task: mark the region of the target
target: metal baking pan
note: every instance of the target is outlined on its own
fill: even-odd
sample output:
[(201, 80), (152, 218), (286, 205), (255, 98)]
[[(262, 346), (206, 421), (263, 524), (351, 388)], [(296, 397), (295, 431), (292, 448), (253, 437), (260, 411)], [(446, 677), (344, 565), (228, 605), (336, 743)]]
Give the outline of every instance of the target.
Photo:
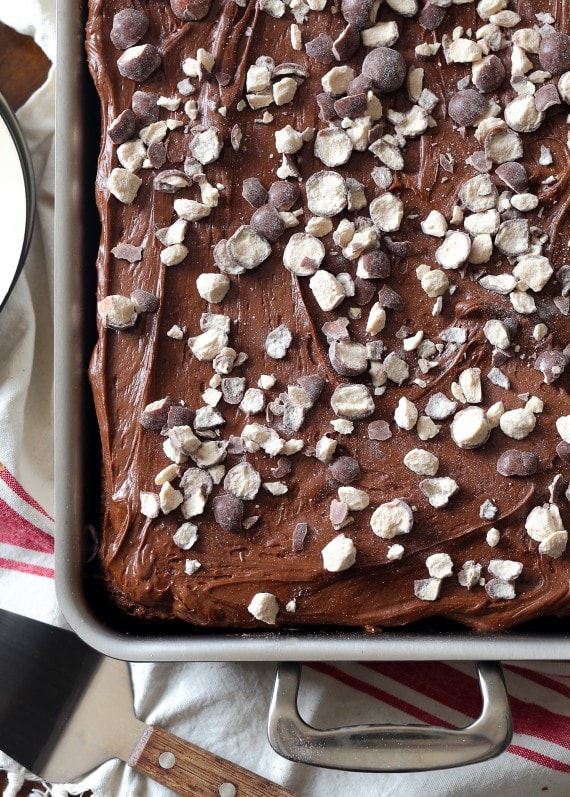
[[(95, 283), (94, 264), (98, 241), (97, 218), (92, 193), (99, 134), (88, 112), (98, 101), (87, 77), (83, 45), (85, 2), (62, 0), (58, 3), (58, 69), (56, 134), (55, 349), (56, 400), (55, 427), (56, 464), (56, 587), (61, 608), (70, 625), (88, 644), (112, 657), (133, 661), (290, 661), (279, 668), (269, 725), (270, 740), (277, 751), (291, 760), (360, 771), (423, 770), (472, 763), (496, 755), (508, 745), (513, 730), (500, 666), (490, 663), (505, 660), (570, 660), (570, 633), (568, 619), (542, 620), (508, 634), (477, 634), (452, 626), (434, 624), (370, 635), (353, 631), (281, 630), (277, 632), (198, 631), (180, 623), (146, 624), (115, 619), (103, 599), (85, 575), (89, 550), (89, 510), (98, 504), (97, 492), (86, 473), (85, 462), (98, 461), (96, 422), (91, 412), (85, 365), (92, 344), (82, 315), (85, 307), (92, 309)], [(484, 699), (481, 717), (469, 728), (458, 731), (413, 727), (396, 728), (379, 726), (319, 731), (304, 724), (295, 709), (300, 669), (294, 662), (315, 661), (406, 661), (459, 660), (479, 662), (478, 672)], [(386, 751), (386, 760), (378, 761), (378, 750)]]

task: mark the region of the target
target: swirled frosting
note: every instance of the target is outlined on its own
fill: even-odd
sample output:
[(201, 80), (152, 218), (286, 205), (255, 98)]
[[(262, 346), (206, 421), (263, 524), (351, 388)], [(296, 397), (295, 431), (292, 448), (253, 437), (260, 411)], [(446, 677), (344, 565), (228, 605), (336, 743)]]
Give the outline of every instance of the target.
[[(350, 66), (359, 77), (368, 48), (361, 41), (348, 61), (336, 60), (329, 47), (345, 29), (350, 6), (296, 3), (214, 0), (206, 15), (197, 21), (180, 20), (165, 1), (90, 0), (86, 39), (89, 66), (101, 101), (102, 139), (95, 193), (101, 220), (97, 300), (145, 291), (159, 299), (157, 312), (134, 312), (134, 324), (118, 330), (101, 314), (90, 373), (102, 442), (103, 499), (100, 564), (113, 599), (129, 613), (151, 618), (180, 618), (198, 626), (253, 628), (269, 620), (250, 608), (254, 597), (267, 593), (277, 608), (276, 626), (351, 626), (375, 630), (438, 615), (480, 631), (507, 629), (534, 617), (569, 614), (570, 550), (564, 550), (564, 529), (570, 529), (564, 419), (569, 415), (568, 370), (547, 374), (537, 366), (556, 351), (563, 366), (568, 359), (568, 210), (570, 199), (567, 105), (562, 99), (542, 112), (536, 110), (537, 89), (563, 81), (544, 70), (530, 42), (568, 28), (568, 4), (557, 3), (550, 21), (535, 2), (496, 3), (495, 14), (510, 10), (521, 17), (482, 19), (475, 3), (430, 7), (442, 21), (433, 31), (420, 24), (414, 3), (384, 2), (377, 10), (376, 23), (396, 23), (398, 37), (390, 46), (404, 57), (407, 70), (425, 70), (419, 94), (410, 80), (398, 91), (381, 94), (369, 80), (366, 87), (381, 103), (365, 131), (365, 145), (342, 164), (328, 167), (315, 154), (316, 134), (325, 129), (354, 130), (354, 121), (322, 119), (323, 78), (332, 68)], [(302, 189), (299, 200), (283, 218), (287, 226), (261, 265), (228, 274), (230, 290), (219, 304), (210, 304), (197, 293), (197, 276), (219, 271), (213, 248), (249, 222), (255, 210), (242, 196), (243, 181), (254, 176), (268, 190), (282, 164), (274, 133), (288, 126), (304, 136), (300, 148), (284, 160), (298, 177), (279, 174)], [(492, 127), (461, 127), (448, 115), (450, 97), (471, 87), (472, 63), (454, 61), (449, 48), (459, 40), (475, 62), (495, 53), (507, 72), (498, 89), (484, 95), (487, 115), (501, 121), (511, 100), (524, 96), (543, 121), (527, 133), (502, 125), (520, 144), (529, 188), (517, 194), (496, 174), (498, 163), (483, 155)], [(165, 431), (140, 424), (146, 407), (166, 397), (194, 412), (212, 402), (223, 421), (214, 429), (194, 430), (202, 443), (215, 439), (230, 444), (202, 512), (185, 518), (180, 505), (168, 512), (167, 495), (179, 495), (185, 470), (196, 466), (191, 457), (167, 472), (168, 490), (154, 480), (172, 462), (164, 449)], [(310, 279), (283, 267), (283, 253), (291, 236), (303, 231), (311, 216), (306, 195), (307, 179), (324, 169), (361, 182), (367, 203), (331, 216), (333, 230), (343, 219), (351, 222), (323, 235), (325, 256), (319, 270), (332, 274), (348, 295), (332, 309), (324, 310)], [(426, 231), (425, 221), (434, 209), (443, 215), (447, 232), (464, 232), (473, 213), (465, 206), (463, 185), (479, 174), (488, 174), (498, 193), (492, 220), (471, 220), (483, 225), (525, 219), (529, 239), (516, 254), (496, 248), (497, 229), (480, 233), (479, 246), (494, 245), (485, 262), (441, 263), (443, 238)], [(141, 182), (130, 205), (109, 190), (109, 175), (122, 165), (108, 129), (130, 105), (135, 91), (153, 92), (174, 102), (158, 105), (159, 120), (171, 122), (152, 160), (144, 142), (141, 164), (128, 163)], [(222, 386), (209, 360), (198, 360), (187, 342), (203, 333), (203, 312), (229, 318), (228, 347), (248, 357), (222, 378), (242, 377), (246, 388), (260, 389), (267, 409), (253, 416), (214, 393)], [(165, 266), (156, 232), (177, 220), (174, 201), (188, 198), (204, 204), (190, 151), (193, 137), (215, 126), (224, 144), (218, 158), (199, 168), (220, 199), (201, 220), (188, 222), (181, 262)], [(375, 228), (377, 247), (389, 257), (391, 276), (355, 282), (358, 260), (342, 256), (346, 236), (369, 228), (371, 201), (387, 193), (404, 203), (401, 222), (389, 231)], [(148, 29), (134, 47), (149, 43), (158, 49), (161, 64), (141, 83), (121, 75), (111, 33), (116, 13), (132, 6), (148, 17)], [(298, 64), (293, 100), (255, 109), (245, 83), (254, 65)], [(214, 499), (236, 489), (227, 472), (247, 460), (264, 484), (242, 506), (245, 523), (230, 530), (214, 518)], [(343, 376), (331, 360), (325, 323), (342, 320), (335, 333), (361, 345), (382, 340), (383, 348), (358, 376)], [(323, 378), (325, 387), (294, 432), (283, 431), (279, 397), (302, 376)], [(333, 392), (344, 384), (365, 384), (374, 412), (345, 423), (334, 428)], [(437, 457), (437, 478), (452, 479), (457, 488), (444, 505), (434, 506), (445, 484), (435, 483), (436, 500), (430, 503), (425, 477), (403, 463), (412, 449), (422, 449)], [(280, 440), (301, 439), (304, 449), (294, 454), (244, 450), (243, 427), (256, 423), (275, 430)], [(451, 435), (454, 413), (477, 406), (490, 424), (486, 442), (461, 448)], [(370, 527), (374, 511), (398, 499), (411, 508), (413, 523), (410, 533), (380, 536)], [(358, 476), (349, 484), (369, 497), (366, 508), (351, 509), (323, 449), (335, 445), (332, 462), (345, 455), (359, 464)], [(438, 403), (438, 393), (456, 404), (452, 415), (432, 421), (440, 428), (434, 438), (420, 439), (409, 402), (428, 426), (426, 408)], [(322, 550), (341, 534), (352, 542), (353, 563), (336, 572), (325, 569)], [(499, 457), (515, 449), (537, 457), (534, 474), (504, 476), (496, 470)], [(499, 423), (500, 413), (526, 408), (535, 428), (520, 440), (508, 435)], [(551, 271), (543, 286), (527, 287), (517, 265), (528, 255), (545, 258)], [(155, 177), (165, 170), (185, 171), (191, 183), (174, 193), (157, 190)], [(270, 357), (265, 344), (268, 334), (283, 325), (293, 337), (282, 358)], [(449, 285), (439, 300), (421, 286), (426, 270), (445, 272)], [(526, 529), (531, 510), (546, 505), (555, 526), (532, 535)], [(389, 167), (367, 147), (381, 140), (403, 158), (403, 168)], [(173, 537), (185, 521), (197, 527), (197, 541), (187, 551)], [(304, 46), (324, 34), (328, 64), (309, 56)], [(383, 330), (366, 332), (372, 306), (379, 301), (386, 316)], [(465, 396), (466, 370), (481, 386), (481, 398)], [(515, 274), (502, 293), (483, 277)], [(492, 561), (521, 563), (520, 575), (493, 565)], [(156, 510), (141, 513), (141, 493), (164, 497), (147, 499)], [(503, 348), (489, 339), (493, 328), (508, 335)], [(138, 142), (145, 123), (138, 118), (129, 140)], [(291, 33), (298, 24), (303, 46), (293, 50)], [(119, 247), (120, 243), (140, 248), (130, 261)], [(542, 542), (557, 531), (558, 550)], [(290, 74), (285, 69), (270, 78), (272, 84)], [(436, 53), (415, 47), (439, 43)], [(369, 426), (384, 420), (380, 436)], [(419, 134), (410, 110), (418, 108)], [(213, 55), (213, 67), (198, 51)]]

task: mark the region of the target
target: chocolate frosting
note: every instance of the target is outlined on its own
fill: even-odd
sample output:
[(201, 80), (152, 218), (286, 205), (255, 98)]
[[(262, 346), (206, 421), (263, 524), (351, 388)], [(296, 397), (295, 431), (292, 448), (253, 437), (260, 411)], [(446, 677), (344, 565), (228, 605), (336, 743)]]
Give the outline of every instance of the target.
[[(409, 364), (410, 376), (401, 386), (389, 382), (384, 395), (374, 397), (374, 414), (355, 423), (352, 435), (337, 435), (329, 399), (337, 385), (353, 381), (371, 384), (367, 375), (343, 378), (330, 366), (324, 323), (348, 315), (351, 299), (332, 312), (322, 312), (305, 277), (297, 277), (282, 267), (282, 252), (291, 234), (302, 231), (310, 216), (305, 200), (305, 179), (324, 168), (308, 141), (294, 158), (302, 177), (299, 227), (288, 230), (272, 245), (272, 256), (256, 269), (231, 277), (231, 289), (221, 305), (208, 305), (196, 292), (196, 276), (216, 270), (212, 247), (249, 221), (254, 210), (242, 197), (243, 180), (256, 176), (267, 189), (275, 180), (280, 157), (275, 150), (274, 132), (288, 124), (297, 130), (326, 128), (314, 97), (322, 91), (321, 78), (331, 68), (291, 48), (289, 10), (280, 20), (260, 10), (255, 1), (213, 0), (209, 13), (201, 22), (181, 22), (166, 2), (90, 0), (86, 39), (89, 66), (101, 99), (102, 144), (95, 192), (101, 220), (97, 300), (111, 294), (129, 296), (135, 288), (156, 294), (159, 311), (140, 315), (134, 327), (122, 331), (106, 328), (98, 318), (99, 338), (89, 365), (103, 449), (101, 561), (109, 589), (120, 606), (140, 617), (181, 618), (196, 625), (245, 629), (263, 625), (247, 611), (255, 593), (275, 594), (280, 607), (277, 626), (342, 625), (376, 630), (439, 615), (479, 631), (507, 629), (529, 619), (570, 613), (570, 549), (557, 559), (538, 553), (538, 544), (525, 533), (525, 519), (532, 508), (549, 501), (548, 487), (558, 472), (568, 480), (568, 465), (556, 453), (556, 419), (569, 413), (568, 371), (549, 385), (533, 367), (535, 357), (546, 349), (562, 349), (570, 342), (570, 322), (552, 299), (561, 295), (556, 276), (536, 295), (537, 312), (517, 315), (507, 297), (485, 290), (474, 278), (482, 272), (478, 265), (446, 272), (455, 291), (445, 294), (440, 315), (432, 315), (434, 301), (423, 292), (415, 268), (424, 263), (436, 268), (435, 251), (442, 241), (423, 234), (420, 224), (434, 207), (449, 220), (463, 182), (477, 174), (467, 157), (481, 149), (471, 129), (461, 132), (445, 112), (458, 81), (471, 73), (465, 64), (446, 64), (443, 54), (421, 61), (414, 55), (415, 44), (442, 41), (458, 25), (474, 31), (483, 24), (473, 4), (448, 8), (442, 25), (433, 33), (383, 3), (378, 21), (396, 20), (401, 35), (395, 45), (408, 63), (425, 69), (424, 85), (440, 99), (432, 114), (436, 124), (420, 137), (407, 140), (404, 171), (396, 172), (390, 190), (404, 200), (405, 215), (394, 242), (409, 242), (406, 257), (389, 252), (393, 274), (372, 282), (377, 292), (384, 284), (401, 294), (404, 309), (387, 310), (387, 325), (378, 337)], [(225, 531), (214, 521), (211, 499), (224, 491), (216, 485), (204, 513), (195, 519), (200, 538), (190, 551), (183, 551), (172, 541), (183, 519), (179, 509), (151, 520), (140, 514), (140, 491), (158, 492), (153, 477), (168, 464), (160, 432), (146, 430), (139, 423), (145, 405), (168, 395), (195, 410), (213, 374), (211, 363), (197, 361), (186, 339), (200, 333), (200, 313), (224, 313), (231, 318), (230, 345), (249, 356), (230, 376), (244, 376), (248, 387), (256, 387), (260, 376), (273, 373), (275, 386), (266, 392), (270, 402), (301, 376), (319, 374), (326, 386), (295, 437), (305, 440), (306, 450), (291, 457), (291, 471), (283, 477), (289, 492), (274, 497), (262, 488), (254, 500), (245, 502), (245, 517), (260, 516), (249, 530)], [(190, 225), (185, 242), (191, 252), (180, 265), (164, 267), (155, 233), (175, 220), (173, 198), (200, 198), (198, 186), (182, 190), (174, 196), (152, 189), (157, 170), (149, 168), (138, 172), (143, 182), (132, 205), (122, 204), (110, 194), (106, 182), (111, 169), (119, 165), (108, 127), (128, 107), (135, 90), (153, 91), (165, 97), (179, 96), (180, 66), (202, 46), (215, 56), (214, 72), (229, 75), (227, 86), (214, 79), (195, 81), (197, 92), (184, 99), (178, 111), (161, 110), (161, 119), (180, 119), (185, 126), (168, 132), (165, 169), (182, 169), (191, 138), (182, 104), (195, 98), (200, 112), (196, 124), (217, 127), (225, 140), (220, 159), (204, 168), (209, 183), (223, 185), (219, 204), (208, 217)], [(481, 368), (484, 410), (502, 400), (507, 410), (525, 406), (519, 395), (527, 393), (545, 402), (534, 431), (523, 441), (512, 440), (496, 427), (483, 447), (466, 450), (451, 440), (449, 421), (442, 421), (440, 434), (425, 442), (394, 424), (394, 411), (403, 395), (423, 413), (429, 398), (441, 390), (449, 397), (452, 382), (469, 366)], [(568, 207), (570, 202), (566, 116), (570, 110), (565, 104), (553, 107), (536, 133), (522, 134), (530, 190), (539, 196), (539, 210), (523, 214), (550, 237), (544, 249), (556, 272), (568, 261)], [(356, 545), (356, 564), (340, 573), (326, 572), (320, 551), (339, 533), (328, 518), (339, 485), (324, 464), (308, 454), (325, 433), (339, 442), (335, 455), (355, 457), (361, 470), (353, 486), (369, 492), (370, 505), (342, 530)], [(269, 124), (260, 123), (263, 110), (236, 109), (245, 92), (246, 69), (262, 55), (279, 62), (295, 62), (308, 68), (292, 103), (267, 109), (274, 117)], [(114, 15), (126, 7), (142, 9), (150, 19), (142, 42), (156, 45), (163, 63), (143, 84), (121, 78), (116, 63), (121, 53), (110, 40)], [(514, 600), (492, 600), (481, 585), (468, 590), (458, 584), (456, 574), (468, 559), (482, 564), (482, 576), (491, 559), (515, 560), (523, 565)], [(410, 448), (425, 448), (440, 458), (439, 476), (450, 476), (460, 485), (448, 506), (439, 510), (430, 505), (418, 485), (422, 479), (402, 464)], [(517, 319), (516, 352), (500, 367), (510, 380), (508, 391), (485, 378), (493, 366), (483, 326), (490, 319)], [(377, 537), (370, 528), (371, 512), (382, 503), (401, 498), (414, 508), (414, 524), (411, 533), (388, 540)], [(414, 580), (427, 578), (426, 557), (445, 552), (453, 559), (455, 575), (443, 580), (438, 600), (425, 601), (414, 596)], [(418, 353), (405, 351), (397, 333), (404, 326), (443, 346), (437, 366), (425, 374), (418, 368)], [(364, 184), (368, 202), (381, 193), (370, 174), (379, 163), (370, 152), (353, 152), (348, 163), (334, 170)], [(539, 470), (532, 477), (502, 477), (495, 467), (501, 453), (513, 448), (536, 453)], [(311, 11), (300, 26), (304, 43), (328, 33), (335, 40), (346, 25), (340, 13)], [(218, 407), (226, 422), (220, 437), (238, 436), (247, 422), (267, 423), (262, 414), (248, 419), (238, 407), (221, 401)], [(291, 328), (293, 342), (284, 359), (272, 360), (263, 349), (267, 333), (282, 324)], [(227, 454), (226, 467), (247, 459), (270, 482), (278, 460), (263, 453)], [(381, 96), (385, 133), (393, 130), (387, 121), (387, 109), (407, 111), (411, 104), (404, 90)], [(353, 341), (373, 340), (365, 331), (370, 302), (348, 326)], [(509, 85), (510, 48), (500, 52), (508, 77), (494, 97), (503, 105), (516, 95)], [(143, 248), (140, 262), (128, 262), (114, 257), (110, 250), (123, 243)], [(518, 2), (522, 28), (535, 26), (540, 3)], [(368, 423), (389, 421), (392, 435), (388, 440), (369, 440)], [(496, 251), (486, 269), (490, 273), (510, 273), (512, 266)], [(466, 343), (444, 343), (440, 334), (453, 326), (466, 331)], [(327, 255), (322, 267), (335, 271), (332, 253), (339, 251), (330, 234), (323, 239)], [(499, 509), (495, 520), (480, 519), (480, 505), (491, 499)], [(568, 3), (557, 4), (556, 29), (567, 30)], [(401, 561), (388, 561), (389, 546), (401, 542), (405, 549)], [(237, 153), (230, 144), (230, 133), (236, 123), (244, 135)], [(292, 542), (297, 524), (308, 524), (301, 550)], [(570, 529), (570, 514), (563, 491), (558, 501), (565, 527)], [(485, 533), (493, 526), (501, 532), (498, 547), (490, 548)], [(359, 74), (366, 49), (362, 46), (348, 63)], [(539, 164), (541, 144), (553, 152), (553, 166)], [(541, 321), (549, 327), (540, 344), (533, 339), (533, 329)], [(174, 340), (166, 334), (176, 324), (187, 330), (183, 340)], [(185, 560), (191, 558), (202, 564), (192, 576), (185, 573)], [(355, 274), (356, 262), (335, 269)], [(296, 601), (296, 612), (285, 612), (287, 602)], [(453, 163), (452, 172), (442, 167), (442, 157)], [(490, 172), (500, 192), (506, 187)]]

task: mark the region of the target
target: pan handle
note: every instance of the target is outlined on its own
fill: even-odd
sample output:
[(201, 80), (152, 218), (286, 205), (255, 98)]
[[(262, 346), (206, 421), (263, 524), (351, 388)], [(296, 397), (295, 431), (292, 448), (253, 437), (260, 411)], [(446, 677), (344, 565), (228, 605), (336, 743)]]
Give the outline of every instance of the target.
[(512, 718), (501, 666), (494, 662), (480, 662), (476, 664), (483, 701), (481, 714), (473, 723), (462, 729), (452, 729), (420, 725), (359, 725), (321, 730), (308, 725), (299, 714), (297, 702), (301, 673), (301, 664), (288, 662), (279, 664), (269, 716), (268, 733), (270, 744), (277, 753), (292, 761), (329, 768), (365, 772), (409, 772), (451, 768), (484, 761), (498, 755), (509, 746), (513, 733)]

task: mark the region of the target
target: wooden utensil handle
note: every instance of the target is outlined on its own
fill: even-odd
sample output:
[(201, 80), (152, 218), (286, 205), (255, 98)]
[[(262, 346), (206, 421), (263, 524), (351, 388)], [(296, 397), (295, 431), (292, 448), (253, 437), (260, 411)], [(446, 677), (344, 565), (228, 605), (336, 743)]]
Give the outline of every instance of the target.
[(221, 784), (232, 784), (235, 788), (235, 797), (296, 797), (293, 793), (257, 775), (190, 743), (172, 735), (159, 727), (149, 726), (128, 762), (131, 767), (185, 797), (214, 797), (231, 795), (233, 789), (228, 785), (220, 792)]

